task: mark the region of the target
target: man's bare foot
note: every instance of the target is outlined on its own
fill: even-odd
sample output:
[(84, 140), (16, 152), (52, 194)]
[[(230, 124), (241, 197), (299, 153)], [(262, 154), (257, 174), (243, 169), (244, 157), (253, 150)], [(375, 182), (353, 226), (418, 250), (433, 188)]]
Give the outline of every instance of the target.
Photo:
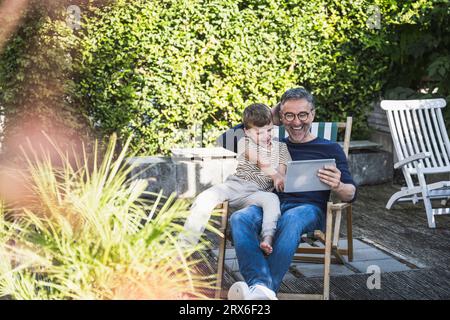
[(273, 249), (271, 245), (272, 243), (273, 238), (271, 236), (267, 236), (265, 237), (264, 237), (260, 244), (260, 247), (262, 250), (266, 255), (270, 255), (272, 253)]

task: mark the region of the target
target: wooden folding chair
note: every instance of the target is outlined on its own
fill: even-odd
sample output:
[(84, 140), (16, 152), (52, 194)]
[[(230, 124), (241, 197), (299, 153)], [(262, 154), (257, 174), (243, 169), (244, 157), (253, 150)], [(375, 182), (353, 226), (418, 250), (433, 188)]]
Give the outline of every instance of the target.
[[(329, 299), (330, 263), (345, 263), (343, 255), (347, 256), (349, 261), (353, 260), (352, 214), (352, 207), (350, 203), (338, 203), (328, 202), (326, 214), (326, 226), (325, 235), (322, 231), (317, 230), (311, 235), (303, 235), (302, 238), (310, 239), (312, 243), (317, 240), (323, 243), (325, 247), (299, 247), (294, 257), (294, 261), (298, 261), (319, 262), (324, 264), (324, 286), (322, 294), (278, 294), (279, 299)], [(345, 130), (344, 134), (344, 138), (342, 146), (347, 157), (349, 149), (352, 123), (352, 118), (348, 116), (346, 122), (314, 122), (311, 127), (311, 132), (316, 136), (337, 142), (338, 138), (338, 130)], [(218, 264), (218, 269), (216, 285), (218, 289), (216, 290), (215, 297), (220, 299), (222, 291), (222, 282), (224, 270), (226, 243), (226, 237), (228, 229), (228, 222), (229, 216), (228, 203), (226, 202), (216, 208), (222, 212), (221, 220), (221, 232), (226, 236), (220, 239), (219, 245)], [(345, 212), (347, 220), (347, 249), (343, 249), (339, 248), (339, 237), (342, 214)], [(279, 127), (279, 136), (284, 137), (286, 134), (284, 127)], [(300, 256), (302, 254), (312, 255), (317, 254), (323, 255), (323, 257)]]
[[(442, 99), (425, 99), (421, 100), (383, 100), (380, 107), (386, 111), (394, 146), (398, 160), (394, 167), (396, 169), (401, 168), (406, 182), (406, 187), (392, 195), (385, 208), (390, 209), (396, 202), (411, 201), (415, 204), (422, 200), (425, 207), (429, 228), (435, 228), (435, 215), (450, 214), (450, 208), (432, 208), (432, 200), (444, 200), (440, 203), (445, 205), (450, 196), (450, 181), (443, 181), (427, 184), (426, 179), (427, 175), (442, 173), (450, 173), (450, 142), (441, 111), (446, 105), (446, 101)], [(418, 176), (418, 186), (414, 182), (412, 176)]]

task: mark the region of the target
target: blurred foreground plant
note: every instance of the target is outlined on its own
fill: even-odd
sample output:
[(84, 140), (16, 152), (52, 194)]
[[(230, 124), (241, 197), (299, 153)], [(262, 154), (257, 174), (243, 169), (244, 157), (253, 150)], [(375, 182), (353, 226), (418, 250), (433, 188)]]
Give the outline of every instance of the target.
[(182, 229), (182, 223), (188, 213), (187, 203), (172, 196), (163, 200), (162, 194), (157, 195), (146, 192), (147, 181), (130, 178), (131, 167), (126, 165), (125, 158), (130, 139), (125, 145), (121, 153), (115, 158), (113, 153), (117, 137), (113, 135), (102, 161), (98, 160), (99, 152), (96, 144), (93, 154), (93, 161), (89, 161), (86, 151), (73, 165), (68, 156), (56, 148), (63, 163), (57, 168), (48, 156), (38, 157), (36, 152), (27, 158), (29, 168), (27, 176), (33, 196), (24, 206), (6, 210), (0, 199), (0, 297), (7, 296), (13, 299), (165, 299), (206, 298), (204, 291), (212, 288), (212, 277), (199, 274), (196, 268), (206, 260), (200, 253), (207, 243), (203, 242), (194, 248), (181, 248), (177, 243), (178, 236)]

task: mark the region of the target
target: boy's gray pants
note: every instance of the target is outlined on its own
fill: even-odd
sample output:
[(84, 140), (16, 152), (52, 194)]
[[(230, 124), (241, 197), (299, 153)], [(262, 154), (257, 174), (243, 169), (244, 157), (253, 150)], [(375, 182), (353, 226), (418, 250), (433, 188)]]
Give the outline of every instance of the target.
[(263, 211), (263, 219), (261, 237), (274, 236), (277, 221), (280, 215), (280, 204), (278, 196), (271, 192), (261, 191), (256, 184), (239, 178), (233, 175), (228, 177), (224, 183), (214, 186), (200, 193), (195, 200), (190, 210), (191, 212), (184, 225), (185, 231), (181, 238), (183, 244), (196, 245), (206, 226), (213, 210), (219, 204), (225, 201), (229, 201), (229, 206), (236, 210), (253, 205), (261, 207)]

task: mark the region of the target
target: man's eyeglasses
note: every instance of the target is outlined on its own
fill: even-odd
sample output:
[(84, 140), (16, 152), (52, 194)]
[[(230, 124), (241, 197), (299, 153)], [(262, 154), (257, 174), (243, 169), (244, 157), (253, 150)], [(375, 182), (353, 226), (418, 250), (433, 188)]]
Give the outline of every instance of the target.
[(289, 112), (282, 114), (283, 118), (287, 121), (294, 121), (295, 117), (297, 116), (297, 117), (300, 121), (304, 121), (307, 120), (310, 114), (313, 111), (312, 109), (311, 112), (300, 112), (301, 113), (296, 114)]

